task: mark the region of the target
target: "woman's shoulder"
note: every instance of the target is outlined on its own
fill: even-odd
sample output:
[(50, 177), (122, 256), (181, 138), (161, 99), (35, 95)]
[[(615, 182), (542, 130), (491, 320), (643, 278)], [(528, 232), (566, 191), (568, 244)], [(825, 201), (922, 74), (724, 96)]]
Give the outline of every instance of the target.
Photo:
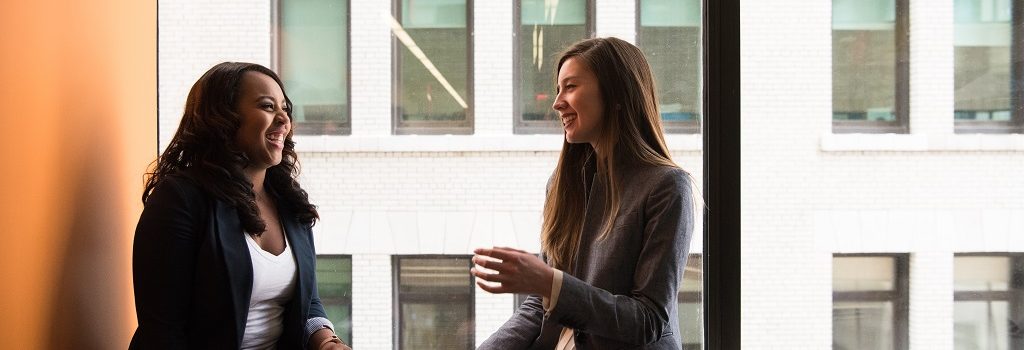
[(677, 166), (661, 165), (640, 166), (629, 176), (638, 181), (643, 185), (657, 188), (674, 185), (679, 186), (689, 186), (691, 179), (691, 174)]
[(187, 202), (194, 203), (201, 202), (205, 195), (205, 193), (197, 181), (186, 174), (180, 173), (173, 173), (164, 176), (157, 182), (152, 191), (147, 202), (155, 201), (164, 201)]

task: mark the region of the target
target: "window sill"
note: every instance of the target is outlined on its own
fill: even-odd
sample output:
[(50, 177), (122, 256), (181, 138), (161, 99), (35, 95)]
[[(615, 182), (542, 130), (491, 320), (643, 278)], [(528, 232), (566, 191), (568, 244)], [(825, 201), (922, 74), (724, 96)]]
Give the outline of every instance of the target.
[(838, 134), (826, 133), (821, 137), (820, 149), (825, 152), (876, 151), (1024, 151), (1024, 135), (1020, 134), (1003, 135), (985, 134), (953, 135), (901, 134)]
[[(561, 150), (563, 135), (402, 135), (368, 136), (294, 135), (297, 152), (438, 152), (468, 152), (549, 151), (556, 152)], [(702, 138), (700, 134), (670, 134), (665, 136), (667, 145), (672, 151), (700, 151), (702, 147)]]

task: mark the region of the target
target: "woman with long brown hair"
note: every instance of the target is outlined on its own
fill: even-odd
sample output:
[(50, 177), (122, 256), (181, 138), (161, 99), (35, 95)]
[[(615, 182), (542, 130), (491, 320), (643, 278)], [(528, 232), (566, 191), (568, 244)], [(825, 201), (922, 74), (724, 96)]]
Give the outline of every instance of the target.
[(138, 326), (129, 349), (349, 349), (335, 334), (318, 295), (315, 273), (315, 256), (311, 228), (319, 215), (298, 182), (298, 160), (292, 139), (291, 104), (276, 73), (258, 64), (227, 62), (211, 67), (193, 86), (186, 100), (185, 111), (177, 131), (147, 179), (142, 197), (145, 207), (136, 228), (133, 255), (133, 275)]
[(672, 161), (663, 137), (654, 82), (649, 65), (638, 47), (617, 38), (596, 38), (578, 42), (562, 53), (557, 63), (556, 99), (553, 106), (561, 118), (565, 135), (561, 155), (549, 183), (544, 207), (541, 243), (545, 261), (525, 252), (510, 248), (477, 249), (474, 263), (494, 273), (472, 268), (481, 288), (492, 293), (531, 293), (512, 318), (481, 345), (481, 349), (677, 349), (681, 348), (676, 298), (693, 229), (693, 206), (690, 176)]

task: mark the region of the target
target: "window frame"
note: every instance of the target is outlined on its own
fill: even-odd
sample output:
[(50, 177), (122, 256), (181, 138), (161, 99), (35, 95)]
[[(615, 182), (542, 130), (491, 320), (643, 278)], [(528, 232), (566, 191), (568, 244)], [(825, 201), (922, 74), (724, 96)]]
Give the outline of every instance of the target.
[[(513, 36), (513, 77), (513, 135), (545, 134), (557, 134), (564, 133), (561, 124), (556, 121), (529, 121), (523, 120), (521, 101), (522, 93), (522, 76), (521, 71), (522, 67), (520, 46), (524, 38), (518, 35), (522, 23), (521, 10), (522, 0), (514, 0), (510, 2), (513, 9), (513, 26), (512, 30)], [(594, 38), (596, 34), (596, 0), (585, 0), (585, 14), (586, 18), (585, 29), (588, 38)], [(552, 92), (555, 86), (552, 85)]]
[[(317, 136), (321, 135), (338, 136), (350, 136), (352, 133), (352, 88), (351, 69), (352, 65), (351, 46), (351, 2), (354, 0), (342, 0), (345, 2), (346, 20), (346, 35), (345, 39), (347, 44), (345, 51), (346, 62), (347, 64), (345, 68), (346, 74), (346, 108), (342, 111), (348, 115), (347, 121), (339, 126), (338, 132), (334, 133), (312, 132), (301, 127), (308, 122), (293, 122), (295, 135), (306, 135)], [(282, 56), (281, 34), (282, 22), (281, 16), (283, 12), (282, 7), (283, 0), (271, 0), (271, 17), (272, 35), (270, 49), (271, 64), (270, 68), (280, 75)]]
[[(954, 304), (958, 302), (982, 301), (986, 302), (1005, 301), (1008, 305), (1008, 315), (1012, 318), (1016, 315), (1024, 315), (1024, 253), (1016, 252), (973, 252), (969, 253), (954, 253), (954, 259), (961, 257), (1008, 257), (1010, 264), (1009, 273), (1010, 271), (1008, 291), (956, 291), (954, 282), (953, 299)], [(1024, 338), (1014, 337), (1011, 329), (1008, 329), (1008, 349), (1019, 349), (1024, 347)], [(1016, 267), (1021, 267), (1020, 271)]]
[[(473, 266), (472, 261), (472, 255), (456, 254), (396, 254), (391, 256), (392, 266), (392, 293), (393, 311), (392, 320), (393, 326), (392, 347), (396, 350), (401, 350), (401, 343), (404, 320), (402, 313), (403, 300), (400, 283), (401, 267), (401, 259), (430, 259), (434, 260), (457, 259), (467, 259), (467, 269)], [(468, 309), (468, 319), (470, 327), (467, 349), (471, 350), (475, 348), (475, 329), (476, 325), (475, 314), (476, 310), (475, 295), (475, 277), (469, 273), (468, 286), (469, 293), (466, 302)], [(406, 300), (433, 302), (437, 300), (421, 295), (414, 295)]]
[(704, 348), (710, 350), (741, 350), (741, 235), (740, 176), (741, 156), (740, 101), (741, 97), (740, 50), (740, 0), (702, 0), (702, 91), (703, 130), (702, 134), (704, 209), (703, 249)]
[[(667, 134), (697, 134), (701, 133), (702, 121), (705, 117), (701, 114), (698, 119), (691, 121), (669, 121), (661, 120), (663, 132)], [(640, 47), (641, 39), (641, 12), (642, 8), (641, 4), (645, 0), (635, 0), (635, 41), (638, 47)], [(703, 56), (703, 41), (698, 42), (698, 57)], [(699, 38), (704, 39), (704, 31), (703, 22), (699, 30), (700, 31)], [(703, 64), (698, 70), (699, 77), (703, 79)], [(703, 11), (703, 1), (701, 1), (701, 11)], [(704, 101), (703, 97), (699, 95), (699, 100)], [(699, 94), (703, 95), (705, 91), (701, 90)], [(703, 105), (701, 107), (702, 112), (703, 114)], [(657, 81), (656, 75), (654, 80)]]
[[(958, 120), (954, 118), (954, 134), (1017, 134), (1024, 133), (1024, 51), (1024, 43), (1020, 42), (1024, 39), (1024, 3), (1015, 0), (1011, 1), (1010, 72), (1010, 98), (1011, 121), (1003, 121)], [(954, 64), (954, 75), (956, 69)]]
[[(868, 133), (881, 134), (885, 133), (904, 134), (909, 133), (909, 85), (910, 81), (909, 62), (910, 57), (909, 20), (910, 13), (909, 0), (894, 0), (896, 8), (894, 26), (895, 43), (894, 106), (895, 121), (847, 120), (834, 120), (834, 103), (830, 104), (831, 111), (830, 116), (833, 134), (858, 133)], [(834, 94), (835, 70), (833, 66), (831, 72), (833, 91), (829, 95)], [(830, 40), (830, 56), (834, 62), (834, 48)], [(835, 29), (830, 29), (830, 36), (834, 35)], [(830, 22), (834, 27), (834, 18), (830, 17)]]
[[(909, 263), (910, 257), (909, 253), (834, 253), (832, 258), (857, 257), (885, 257), (892, 258), (895, 270), (894, 272), (893, 291), (860, 291), (838, 292), (832, 288), (832, 318), (834, 319), (835, 302), (893, 302), (893, 348), (897, 350), (909, 350)], [(835, 334), (833, 329), (833, 340)]]
[[(402, 122), (401, 117), (401, 67), (402, 61), (401, 54), (403, 47), (398, 38), (391, 32), (391, 40), (391, 125), (392, 135), (473, 135), (475, 128), (474, 80), (475, 73), (474, 52), (474, 0), (464, 0), (466, 4), (466, 73), (467, 83), (465, 101), (467, 105), (465, 121), (422, 121)], [(395, 20), (401, 23), (402, 19), (402, 0), (391, 0), (391, 14)]]
[[(354, 266), (354, 262), (352, 254), (317, 254), (315, 257), (319, 267), (319, 260), (322, 258), (331, 259), (333, 258), (348, 259), (350, 268), (350, 286), (349, 295), (346, 299), (350, 314), (349, 317), (349, 323), (348, 334), (350, 335), (354, 334), (354, 330), (352, 326), (352, 318), (353, 309), (352, 296), (354, 288), (353, 274)], [(343, 339), (350, 345), (354, 345), (350, 336), (348, 339)], [(322, 304), (326, 304), (325, 300), (331, 300), (321, 296), (320, 300)], [(323, 294), (319, 292), (319, 279), (317, 282), (318, 294)], [(333, 324), (336, 320), (331, 320)], [(339, 332), (335, 329), (337, 334)], [(336, 324), (335, 328), (337, 328)]]

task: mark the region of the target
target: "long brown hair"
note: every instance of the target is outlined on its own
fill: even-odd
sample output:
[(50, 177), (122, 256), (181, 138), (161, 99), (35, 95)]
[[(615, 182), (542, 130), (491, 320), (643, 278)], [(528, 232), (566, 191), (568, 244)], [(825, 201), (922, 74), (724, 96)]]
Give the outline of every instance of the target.
[[(251, 71), (264, 74), (274, 79), (284, 92), (284, 86), (277, 74), (264, 66), (252, 63), (224, 62), (209, 69), (192, 87), (187, 98), (182, 119), (176, 132), (163, 154), (157, 158), (155, 168), (148, 173), (142, 198), (143, 204), (161, 180), (171, 175), (180, 175), (192, 179), (206, 192), (235, 208), (245, 231), (258, 236), (266, 230), (266, 224), (259, 216), (252, 184), (242, 172), (250, 160), (235, 144), (235, 137), (240, 125), (240, 115), (236, 112), (238, 96), (244, 74)], [(315, 206), (309, 203), (307, 192), (302, 189), (297, 181), (299, 166), (291, 129), (285, 139), (281, 162), (267, 170), (264, 187), (277, 201), (295, 215), (295, 219), (311, 226), (319, 217)], [(286, 109), (290, 120), (292, 104), (285, 93)]]
[(603, 204), (606, 215), (599, 239), (607, 237), (618, 215), (622, 186), (619, 167), (650, 166), (663, 166), (678, 167), (671, 159), (664, 140), (654, 81), (649, 65), (643, 54), (636, 46), (616, 37), (587, 39), (576, 43), (562, 53), (555, 68), (556, 75), (564, 63), (572, 57), (596, 74), (602, 100), (605, 106), (596, 150), (588, 143), (572, 144), (565, 140), (553, 177), (550, 181), (543, 212), (542, 237), (542, 249), (553, 266), (560, 269), (569, 269), (578, 249), (583, 226), (586, 201), (585, 188), (581, 173), (588, 158), (595, 157), (598, 172), (607, 180), (600, 182), (607, 194)]

